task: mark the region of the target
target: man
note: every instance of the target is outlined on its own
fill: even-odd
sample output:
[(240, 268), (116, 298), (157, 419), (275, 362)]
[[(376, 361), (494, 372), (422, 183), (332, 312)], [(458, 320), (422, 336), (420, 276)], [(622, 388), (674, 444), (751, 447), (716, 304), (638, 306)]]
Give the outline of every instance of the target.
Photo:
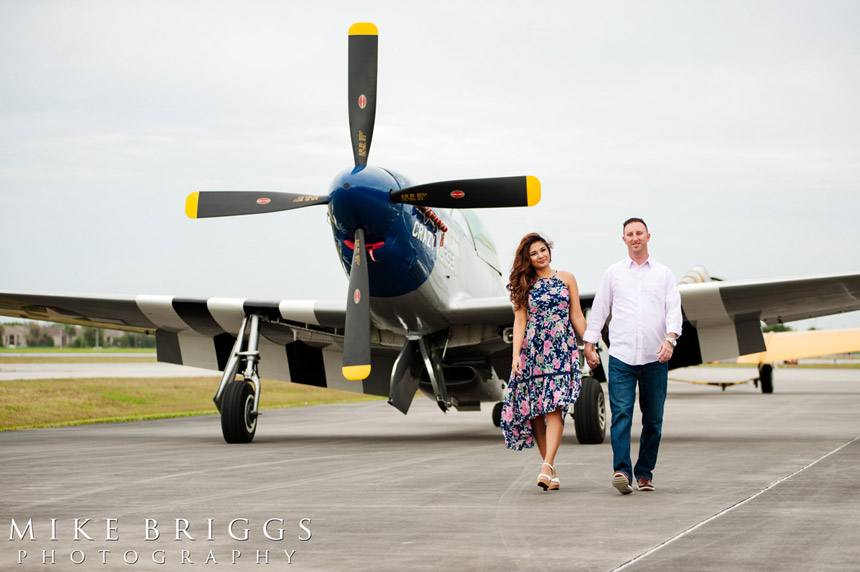
[[(606, 269), (595, 297), (584, 336), (586, 361), (593, 368), (601, 362), (595, 347), (610, 311), (608, 384), (611, 413), (611, 437), (614, 470), (612, 485), (624, 495), (634, 491), (631, 485), (634, 475), (640, 491), (654, 491), (653, 472), (657, 460), (667, 388), (668, 364), (681, 331), (682, 318), (679, 292), (672, 271), (649, 257), (648, 246), (650, 235), (644, 220), (632, 217), (623, 223), (623, 238), (629, 256)], [(635, 467), (631, 466), (630, 437), (638, 381), (642, 428), (638, 459)]]

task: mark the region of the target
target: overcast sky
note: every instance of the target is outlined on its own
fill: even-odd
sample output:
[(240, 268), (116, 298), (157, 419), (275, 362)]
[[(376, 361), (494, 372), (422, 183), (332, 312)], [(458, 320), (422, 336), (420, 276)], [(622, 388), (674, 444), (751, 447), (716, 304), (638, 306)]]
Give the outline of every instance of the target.
[[(32, 2), (0, 0), (0, 290), (264, 298), (342, 298), (347, 288), (323, 207), (252, 217), (192, 220), (184, 215), (185, 195), (197, 190), (271, 190), (324, 194), (336, 173), (352, 165), (347, 112), (347, 32), (352, 22), (374, 21), (380, 32), (378, 107), (369, 163), (396, 170), (418, 182), (475, 177), (534, 175), (542, 181), (543, 199), (535, 208), (487, 210), (480, 212), (495, 238), (506, 272), (521, 235), (538, 230), (555, 241), (554, 267), (574, 272), (583, 291), (594, 291), (605, 267), (624, 255), (620, 224), (628, 216), (644, 217), (652, 232), (651, 253), (680, 276), (697, 263), (726, 280), (860, 272), (856, 241), (860, 203), (860, 1), (469, 2), (335, 1), (104, 1)], [(813, 321), (817, 327), (860, 327), (860, 313)]]

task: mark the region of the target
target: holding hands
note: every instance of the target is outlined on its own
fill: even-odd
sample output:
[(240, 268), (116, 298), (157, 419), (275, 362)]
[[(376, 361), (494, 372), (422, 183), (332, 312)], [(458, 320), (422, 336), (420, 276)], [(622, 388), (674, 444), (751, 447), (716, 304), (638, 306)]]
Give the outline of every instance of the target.
[(594, 368), (599, 365), (600, 361), (599, 355), (594, 345), (594, 344), (586, 342), (584, 350), (587, 364), (592, 368)]
[(522, 370), (521, 357), (519, 353), (513, 356), (512, 367), (512, 372), (516, 375), (522, 375)]

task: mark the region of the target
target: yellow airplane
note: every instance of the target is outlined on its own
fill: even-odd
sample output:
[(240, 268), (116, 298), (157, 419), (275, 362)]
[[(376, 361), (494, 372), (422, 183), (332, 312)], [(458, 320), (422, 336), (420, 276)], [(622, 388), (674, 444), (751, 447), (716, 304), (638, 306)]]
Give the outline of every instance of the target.
[(860, 329), (843, 329), (839, 330), (825, 330), (774, 332), (763, 333), (766, 351), (739, 356), (736, 363), (757, 365), (759, 369), (759, 383), (763, 393), (773, 393), (773, 363), (860, 351)]

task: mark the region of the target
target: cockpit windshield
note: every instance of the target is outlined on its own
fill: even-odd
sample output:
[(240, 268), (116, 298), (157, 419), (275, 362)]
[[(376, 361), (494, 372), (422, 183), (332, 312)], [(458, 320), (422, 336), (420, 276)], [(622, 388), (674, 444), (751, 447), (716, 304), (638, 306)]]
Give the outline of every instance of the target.
[(479, 256), (483, 260), (501, 275), (500, 266), (495, 245), (488, 231), (478, 216), (470, 210), (464, 209), (458, 209), (463, 215), (467, 223), (473, 239), (473, 244), (476, 251)]

